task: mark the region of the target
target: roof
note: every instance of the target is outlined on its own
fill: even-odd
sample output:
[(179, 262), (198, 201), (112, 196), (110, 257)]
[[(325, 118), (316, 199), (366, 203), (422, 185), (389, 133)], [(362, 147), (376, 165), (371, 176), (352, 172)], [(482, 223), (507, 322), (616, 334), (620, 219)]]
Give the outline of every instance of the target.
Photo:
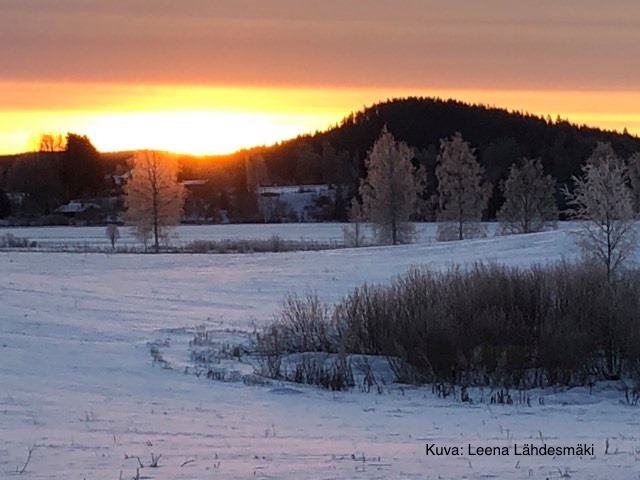
[(181, 183), (186, 187), (193, 186), (200, 186), (204, 185), (208, 183), (208, 180), (186, 180)]
[(307, 193), (313, 192), (314, 193), (323, 193), (330, 190), (329, 186), (325, 184), (310, 184), (308, 185), (295, 185), (273, 186), (261, 186), (257, 188), (258, 193), (262, 195), (268, 194), (270, 195), (274, 194), (279, 195), (284, 194)]
[(99, 205), (92, 203), (87, 202), (87, 203), (76, 201), (71, 201), (67, 204), (63, 205), (59, 207), (54, 211), (57, 213), (81, 213), (86, 211), (90, 209), (100, 209)]

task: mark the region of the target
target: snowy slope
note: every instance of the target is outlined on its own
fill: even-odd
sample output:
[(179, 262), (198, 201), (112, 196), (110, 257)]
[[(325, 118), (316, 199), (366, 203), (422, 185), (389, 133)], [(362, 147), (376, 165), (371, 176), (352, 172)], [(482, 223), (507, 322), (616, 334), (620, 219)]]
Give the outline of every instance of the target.
[[(217, 382), (152, 365), (147, 342), (160, 341), (169, 347), (187, 341), (183, 331), (204, 323), (209, 329), (250, 331), (272, 319), (285, 292), (313, 289), (330, 301), (363, 282), (382, 282), (418, 263), (437, 270), (456, 263), (488, 260), (520, 265), (574, 257), (577, 253), (572, 236), (558, 232), (441, 244), (422, 243), (408, 246), (278, 254), (230, 255), (129, 255), (26, 253), (0, 253), (0, 478), (18, 478), (16, 467), (23, 467), (29, 445), (37, 445), (23, 478), (108, 479), (131, 478), (142, 460), (141, 478), (166, 479), (253, 478), (313, 479), (326, 478), (530, 478), (640, 479), (640, 409), (619, 404), (622, 395), (612, 388), (592, 395), (580, 390), (564, 393), (542, 392), (546, 405), (523, 406), (465, 405), (433, 397), (429, 389), (385, 389), (384, 394), (351, 392), (336, 394), (297, 385), (254, 386)], [(561, 446), (584, 442), (595, 445), (594, 457), (529, 457), (425, 456), (425, 442), (446, 446), (511, 446), (515, 443), (541, 441)], [(314, 238), (326, 234), (325, 225), (305, 227)], [(152, 453), (161, 456), (158, 468), (148, 468)], [(264, 226), (254, 226), (251, 234), (265, 236)], [(604, 454), (608, 438), (609, 454)]]

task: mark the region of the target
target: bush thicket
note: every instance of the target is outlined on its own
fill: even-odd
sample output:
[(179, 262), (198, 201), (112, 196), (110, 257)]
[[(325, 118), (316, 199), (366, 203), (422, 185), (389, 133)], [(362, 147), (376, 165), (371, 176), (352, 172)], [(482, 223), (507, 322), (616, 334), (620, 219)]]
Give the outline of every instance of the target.
[(327, 307), (313, 294), (287, 297), (280, 317), (258, 336), (259, 352), (278, 377), (282, 358), (287, 355), (306, 352), (328, 352), (339, 356), (358, 354), (386, 356), (399, 377), (409, 376), (415, 380), (452, 383), (464, 386), (481, 385), (510, 388), (529, 388), (553, 385), (586, 385), (598, 380), (638, 377), (640, 369), (640, 271), (626, 271), (614, 283), (608, 282), (605, 270), (590, 264), (563, 264), (519, 268), (496, 265), (476, 264), (468, 268), (453, 268), (445, 272), (431, 272), (424, 269), (413, 269), (388, 285), (376, 286), (365, 285), (352, 291), (332, 308)]

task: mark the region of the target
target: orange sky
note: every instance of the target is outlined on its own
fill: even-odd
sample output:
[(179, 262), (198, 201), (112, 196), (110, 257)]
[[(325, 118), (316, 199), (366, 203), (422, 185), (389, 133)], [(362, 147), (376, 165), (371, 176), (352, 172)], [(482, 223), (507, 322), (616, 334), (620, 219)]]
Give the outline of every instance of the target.
[(0, 153), (27, 150), (40, 132), (74, 132), (87, 134), (100, 150), (156, 148), (195, 153), (219, 153), (275, 141), (330, 126), (352, 111), (391, 97), (407, 95), (435, 95), (567, 118), (575, 122), (640, 133), (640, 62), (636, 62), (640, 43), (640, 3), (633, 0), (611, 0), (605, 3), (593, 0), (447, 1), (423, 0), (326, 0), (314, 5), (292, 0), (109, 0), (0, 0)]

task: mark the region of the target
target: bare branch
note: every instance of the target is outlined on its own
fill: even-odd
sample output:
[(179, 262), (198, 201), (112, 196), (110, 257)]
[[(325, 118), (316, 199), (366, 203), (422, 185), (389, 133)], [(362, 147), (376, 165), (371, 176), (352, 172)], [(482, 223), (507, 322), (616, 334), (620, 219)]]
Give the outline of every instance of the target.
[(26, 470), (32, 457), (33, 452), (36, 448), (36, 444), (35, 444), (31, 446), (28, 446), (28, 455), (25, 462), (23, 466), (18, 472), (19, 474), (23, 474)]

